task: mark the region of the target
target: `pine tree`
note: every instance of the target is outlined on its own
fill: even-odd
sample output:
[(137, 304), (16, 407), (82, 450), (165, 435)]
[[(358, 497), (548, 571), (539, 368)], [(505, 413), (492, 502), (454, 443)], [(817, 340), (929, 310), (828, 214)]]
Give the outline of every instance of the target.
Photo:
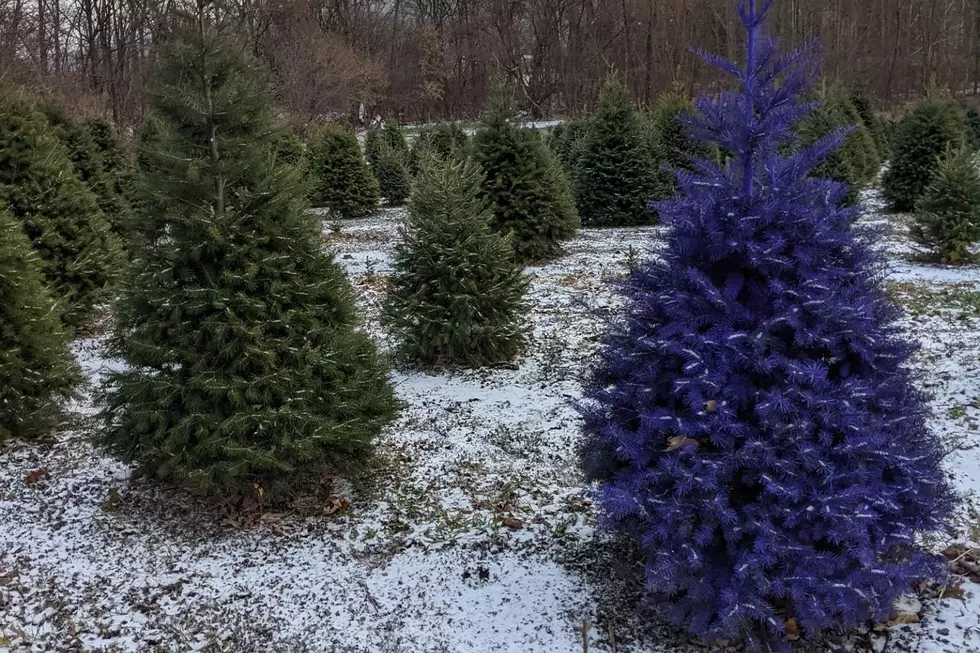
[(38, 258), (18, 221), (8, 211), (0, 211), (0, 443), (7, 437), (32, 438), (42, 435), (50, 429), (61, 410), (61, 403), (71, 397), (81, 378), (69, 347), (69, 336), (60, 324), (58, 309), (47, 288)]
[(666, 249), (640, 267), (625, 281), (625, 313), (610, 333), (586, 393), (584, 464), (589, 475), (600, 483), (596, 494), (605, 527), (633, 536), (646, 557), (645, 584), (651, 604), (674, 623), (705, 639), (745, 639), (750, 648), (786, 651), (789, 626), (816, 640), (822, 631), (889, 617), (897, 598), (937, 571), (940, 561), (919, 549), (919, 535), (944, 528), (955, 500), (941, 468), (942, 446), (927, 427), (928, 407), (906, 368), (912, 350), (897, 322), (901, 315), (878, 283), (880, 259), (850, 226), (854, 211), (838, 207), (846, 188), (807, 173), (843, 139), (835, 134), (804, 151), (788, 150), (794, 124), (808, 109), (796, 100), (812, 76), (812, 50), (780, 57), (775, 42), (763, 33), (766, 0), (742, 0), (737, 7), (748, 34), (744, 67), (711, 57), (737, 80), (739, 88), (697, 101), (701, 115), (691, 132), (734, 154), (724, 168), (705, 160), (681, 179), (681, 193), (658, 207), (668, 230)]
[(857, 89), (851, 89), (849, 96), (850, 102), (857, 112), (861, 122), (869, 132), (874, 142), (879, 157), (882, 162), (888, 156), (889, 148), (888, 140), (883, 123), (873, 110), (871, 102), (865, 93)]
[(461, 160), (467, 158), (470, 153), (470, 139), (462, 129), (455, 123), (443, 122), (433, 126), (424, 128), (418, 132), (410, 150), (409, 165), (410, 171), (413, 176), (418, 172), (422, 160), (429, 156), (436, 156), (444, 159), (453, 158)]
[(937, 168), (940, 158), (948, 146), (958, 150), (965, 142), (965, 128), (956, 103), (949, 99), (935, 96), (924, 99), (897, 124), (892, 144), (892, 156), (889, 168), (883, 178), (883, 189), (886, 198), (895, 211), (912, 211), (917, 201), (921, 197)]
[(980, 112), (970, 107), (965, 114), (965, 124), (969, 141), (973, 148), (980, 150)]
[[(857, 206), (862, 183), (861, 174), (851, 152), (842, 147), (830, 154), (810, 171), (813, 177), (833, 180), (846, 186), (847, 190), (842, 203), (846, 206)], [(820, 104), (815, 110), (801, 120), (796, 130), (800, 138), (798, 146), (805, 149), (812, 146), (831, 135), (851, 126), (846, 123), (844, 117), (830, 105)]]
[(150, 104), (159, 131), (144, 152), (151, 173), (140, 176), (140, 220), (147, 224), (137, 245), (134, 273), (118, 305), (113, 355), (128, 362), (128, 371), (110, 374), (103, 398), (104, 446), (127, 462), (138, 462), (149, 475), (200, 490), (233, 490), (289, 481), (332, 462), (361, 460), (371, 451), (373, 439), (395, 413), (396, 405), (386, 373), (369, 338), (359, 330), (351, 288), (339, 266), (320, 247), (320, 224), (307, 210), (306, 187), (296, 167), (278, 162), (270, 107), (252, 63), (205, 20), (202, 1), (196, 23), (170, 41), (161, 56)]
[(89, 320), (96, 304), (104, 298), (106, 289), (117, 275), (121, 261), (119, 245), (99, 208), (97, 199), (77, 176), (65, 150), (42, 115), (29, 106), (16, 100), (8, 99), (0, 102), (0, 184), (7, 186), (4, 192), (10, 211), (20, 223), (41, 259), (43, 272), (59, 303), (62, 321), (69, 327), (79, 327)]
[(398, 342), (403, 357), (428, 366), (460, 365), (472, 367), (511, 361), (522, 349), (526, 341), (523, 297), (528, 285), (515, 259), (509, 236), (491, 231), (492, 211), (480, 196), (481, 180), (478, 168), (473, 162), (431, 157), (424, 162), (416, 179), (407, 221), (401, 230), (401, 242), (396, 246), (394, 272), (389, 281), (384, 320)]
[(496, 104), (486, 112), (474, 140), (474, 158), (483, 170), (482, 197), (489, 201), (494, 214), (493, 228), (500, 233), (512, 233), (514, 251), (520, 262), (538, 262), (560, 254), (562, 242), (574, 236), (579, 224), (569, 185), (557, 162), (536, 132), (515, 126), (513, 110), (502, 104)]
[(94, 195), (102, 212), (118, 242), (123, 245), (129, 240), (128, 231), (131, 218), (129, 204), (125, 196), (125, 155), (118, 140), (111, 132), (111, 128), (104, 121), (79, 122), (73, 119), (61, 105), (49, 102), (42, 107), (46, 118), (64, 147), (79, 178)]
[(554, 127), (549, 135), (547, 143), (549, 147), (563, 167), (568, 178), (573, 181), (577, 179), (580, 162), (586, 137), (590, 124), (588, 119), (578, 119), (564, 122)]
[(394, 147), (387, 142), (382, 141), (377, 148), (372, 166), (372, 170), (379, 183), (381, 196), (385, 198), (389, 206), (402, 206), (409, 197), (411, 187), (411, 176), (409, 172), (407, 152)]
[(328, 208), (335, 216), (342, 218), (357, 218), (370, 214), (377, 207), (380, 197), (380, 187), (363, 157), (354, 133), (339, 125), (330, 125), (323, 128), (313, 138), (308, 148), (309, 172), (312, 178), (312, 200), (315, 206)]
[(374, 168), (376, 164), (382, 147), (386, 147), (403, 157), (407, 161), (409, 154), (409, 149), (404, 134), (395, 124), (388, 122), (382, 128), (368, 130), (365, 141), (365, 156), (369, 164)]
[(644, 134), (627, 89), (616, 78), (610, 78), (603, 87), (596, 113), (592, 120), (579, 163), (578, 179), (575, 184), (577, 205), (583, 225), (595, 227), (632, 226), (650, 222), (654, 215), (647, 209), (647, 204), (658, 188), (657, 163), (651, 157)]
[(976, 154), (964, 146), (958, 150), (947, 150), (925, 193), (917, 203), (912, 235), (915, 240), (934, 249), (939, 262), (951, 264), (964, 264), (976, 260), (970, 248), (980, 240), (980, 172), (978, 172)]

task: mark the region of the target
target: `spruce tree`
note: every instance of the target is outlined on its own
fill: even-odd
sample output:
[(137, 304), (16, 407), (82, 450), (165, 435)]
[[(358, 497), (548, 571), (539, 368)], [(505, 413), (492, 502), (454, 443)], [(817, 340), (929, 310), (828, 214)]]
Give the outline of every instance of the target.
[(372, 165), (372, 171), (379, 183), (381, 196), (385, 199), (389, 206), (402, 206), (409, 197), (411, 187), (411, 176), (409, 170), (407, 152), (394, 147), (387, 142), (383, 141), (377, 147)]
[(329, 209), (338, 218), (354, 218), (366, 216), (376, 209), (380, 196), (380, 187), (366, 162), (353, 132), (339, 125), (328, 125), (315, 134), (308, 148), (308, 167), (312, 182), (312, 200), (315, 206)]
[(0, 442), (8, 437), (31, 438), (46, 434), (61, 411), (61, 404), (72, 396), (81, 376), (69, 347), (70, 340), (60, 321), (57, 306), (46, 285), (40, 262), (19, 222), (8, 211), (0, 211)]
[[(844, 184), (848, 188), (842, 203), (847, 206), (856, 206), (859, 200), (859, 192), (863, 185), (862, 177), (852, 153), (842, 146), (830, 154), (810, 171), (813, 177), (829, 179)], [(830, 135), (852, 127), (845, 122), (844, 117), (829, 104), (821, 104), (812, 112), (803, 118), (797, 126), (796, 130), (799, 135), (799, 148), (809, 148)]]
[(949, 146), (958, 150), (965, 142), (965, 127), (955, 102), (948, 98), (933, 96), (922, 101), (896, 125), (892, 146), (892, 155), (889, 168), (883, 179), (884, 195), (895, 211), (912, 211), (925, 190), (937, 168), (940, 158)]
[(657, 163), (652, 158), (639, 120), (626, 87), (615, 78), (611, 78), (603, 85), (596, 113), (592, 120), (579, 162), (577, 180), (575, 184), (577, 206), (583, 225), (594, 227), (633, 226), (650, 222), (653, 216), (646, 205), (658, 188)]
[(386, 147), (403, 157), (407, 161), (409, 154), (409, 149), (404, 134), (394, 123), (388, 122), (382, 128), (368, 130), (365, 141), (365, 156), (369, 164), (373, 168), (377, 162), (382, 147)]
[(126, 172), (125, 155), (118, 140), (111, 132), (111, 127), (102, 121), (84, 123), (74, 120), (61, 105), (50, 102), (43, 106), (43, 111), (55, 134), (65, 148), (79, 178), (94, 195), (102, 212), (118, 242), (123, 245), (128, 241), (128, 231), (131, 218), (129, 204), (125, 196), (125, 178)]
[(971, 145), (974, 149), (980, 150), (980, 112), (973, 108), (969, 108), (965, 115), (965, 124), (969, 141)]
[(429, 157), (423, 163), (415, 182), (407, 220), (401, 230), (401, 240), (395, 251), (394, 271), (389, 281), (383, 320), (398, 343), (403, 357), (427, 366), (463, 365), (472, 367), (511, 361), (522, 349), (526, 341), (523, 297), (528, 285), (521, 268), (515, 261), (510, 236), (494, 233), (491, 228), (493, 215), (487, 202), (481, 198), (481, 180), (479, 170), (473, 162)]
[(118, 305), (112, 353), (128, 363), (128, 371), (109, 374), (103, 400), (103, 445), (125, 461), (139, 463), (148, 475), (201, 490), (238, 490), (294, 479), (303, 472), (318, 472), (326, 463), (361, 460), (372, 450), (372, 441), (397, 410), (392, 390), (371, 340), (359, 330), (352, 291), (340, 267), (320, 247), (320, 222), (307, 211), (306, 187), (296, 167), (278, 162), (269, 102), (258, 84), (255, 65), (206, 21), (201, 1), (196, 24), (171, 39), (161, 56), (149, 103), (159, 130), (144, 152), (151, 174), (140, 175), (140, 220), (147, 224), (137, 245), (134, 273)]
[(479, 129), (474, 139), (474, 158), (483, 171), (482, 196), (489, 201), (494, 215), (493, 228), (500, 233), (512, 233), (513, 245), (517, 259), (522, 262), (536, 262), (552, 258), (560, 253), (562, 242), (574, 236), (579, 224), (569, 185), (556, 160), (536, 132), (518, 127), (514, 122), (513, 110), (503, 104), (494, 104), (484, 115)]
[(700, 99), (693, 132), (734, 154), (724, 168), (705, 160), (680, 179), (681, 193), (658, 207), (668, 230), (666, 248), (637, 269), (625, 282), (625, 311), (608, 336), (584, 400), (586, 470), (599, 484), (596, 494), (604, 526), (633, 537), (646, 558), (645, 589), (652, 606), (676, 624), (707, 640), (745, 640), (751, 649), (788, 650), (787, 636), (818, 639), (823, 630), (850, 627), (891, 616), (896, 599), (939, 570), (940, 560), (921, 551), (920, 535), (944, 529), (955, 501), (941, 466), (943, 447), (927, 425), (929, 406), (914, 384), (907, 364), (913, 347), (903, 339), (899, 311), (878, 283), (881, 260), (850, 224), (855, 210), (839, 208), (845, 187), (807, 173), (843, 139), (835, 134), (803, 151), (786, 150), (793, 141), (792, 125), (809, 109), (796, 101), (812, 75), (812, 50), (783, 57), (762, 28), (768, 0), (740, 0), (737, 8), (748, 33), (744, 66), (711, 58), (738, 81), (736, 89)]
[(409, 166), (412, 175), (417, 174), (422, 161), (428, 156), (435, 156), (445, 159), (449, 158), (464, 159), (470, 155), (470, 139), (458, 124), (445, 122), (424, 128), (417, 133), (410, 151)]
[(932, 248), (939, 262), (951, 264), (964, 264), (976, 260), (970, 249), (980, 240), (980, 173), (977, 168), (976, 154), (970, 149), (964, 147), (957, 150), (948, 150), (941, 161), (939, 167), (916, 206), (912, 236), (918, 242)]
[(561, 164), (571, 182), (577, 180), (579, 166), (587, 133), (590, 124), (588, 119), (577, 119), (567, 121), (554, 127), (549, 135), (547, 142), (549, 147)]
[(4, 193), (8, 208), (21, 225), (41, 259), (42, 270), (56, 297), (63, 323), (70, 327), (80, 327), (89, 320), (96, 304), (104, 299), (106, 290), (118, 273), (121, 260), (119, 244), (112, 234), (95, 196), (76, 175), (71, 160), (42, 115), (24, 103), (8, 98), (0, 102), (0, 183), (6, 187)]

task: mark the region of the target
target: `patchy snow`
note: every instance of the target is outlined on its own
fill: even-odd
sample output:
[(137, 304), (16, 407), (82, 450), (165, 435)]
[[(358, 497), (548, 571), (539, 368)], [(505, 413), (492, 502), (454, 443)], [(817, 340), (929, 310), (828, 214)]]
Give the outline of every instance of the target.
[[(330, 479), (331, 502), (350, 501), (350, 508), (324, 515), (323, 503), (299, 506), (285, 514), (257, 511), (248, 523), (231, 507), (210, 505), (188, 494), (131, 477), (130, 469), (94, 450), (88, 440), (95, 425), (89, 396), (76, 403), (71, 427), (52, 444), (8, 444), (0, 458), (0, 649), (47, 651), (185, 651), (189, 650), (402, 652), (577, 651), (615, 651), (631, 653), (706, 651), (634, 610), (639, 578), (628, 549), (594, 532), (594, 513), (578, 470), (579, 418), (569, 405), (604, 330), (603, 314), (619, 305), (609, 282), (623, 275), (631, 263), (656, 254), (663, 240), (660, 228), (582, 230), (559, 261), (529, 269), (532, 342), (516, 368), (433, 374), (399, 369), (391, 375), (406, 411), (381, 435), (374, 470), (360, 477)], [(879, 243), (897, 271), (889, 281), (898, 299), (910, 307), (904, 326), (923, 346), (914, 363), (920, 384), (933, 395), (934, 427), (949, 446), (948, 469), (967, 499), (958, 526), (965, 541), (976, 521), (980, 475), (980, 273), (908, 263), (907, 231), (901, 221), (882, 215), (873, 195), (866, 195), (865, 224), (891, 228)], [(368, 331), (387, 347), (377, 314), (402, 210), (390, 209), (365, 219), (324, 224), (324, 241), (351, 277)], [(922, 623), (888, 629), (851, 648), (862, 651), (978, 652), (979, 587), (966, 583), (963, 599), (924, 601)], [(101, 336), (76, 341), (75, 353), (94, 386), (104, 371), (120, 364), (105, 360)], [(49, 472), (40, 482), (27, 484), (26, 477), (39, 468)]]

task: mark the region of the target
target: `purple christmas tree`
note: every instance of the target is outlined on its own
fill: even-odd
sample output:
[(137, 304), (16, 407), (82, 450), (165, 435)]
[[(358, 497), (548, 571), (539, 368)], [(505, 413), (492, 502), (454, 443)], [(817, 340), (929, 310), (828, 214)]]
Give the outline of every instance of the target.
[(798, 152), (791, 127), (812, 108), (798, 99), (818, 68), (811, 47), (781, 57), (762, 25), (773, 0), (742, 0), (737, 8), (747, 33), (745, 68), (705, 54), (709, 60), (738, 81), (735, 90), (698, 101), (700, 117), (688, 119), (691, 134), (728, 152), (725, 167), (701, 160), (692, 172), (679, 172), (680, 194), (656, 207), (670, 229), (665, 253), (634, 272), (624, 284), (628, 308), (609, 336), (583, 405), (587, 436), (583, 462), (589, 475), (599, 482), (598, 499), (606, 527), (635, 537), (647, 560), (645, 582), (652, 604), (673, 622), (704, 638), (746, 639), (755, 647), (780, 645), (789, 619), (807, 635), (890, 615), (894, 600), (915, 582), (940, 572), (935, 558), (916, 547), (917, 534), (942, 529), (955, 501), (940, 467), (941, 447), (927, 429), (925, 399), (912, 385), (906, 364), (912, 350), (895, 323), (900, 314), (879, 287), (884, 265), (851, 227), (853, 210), (840, 208), (846, 186), (807, 175), (842, 142), (841, 132)]

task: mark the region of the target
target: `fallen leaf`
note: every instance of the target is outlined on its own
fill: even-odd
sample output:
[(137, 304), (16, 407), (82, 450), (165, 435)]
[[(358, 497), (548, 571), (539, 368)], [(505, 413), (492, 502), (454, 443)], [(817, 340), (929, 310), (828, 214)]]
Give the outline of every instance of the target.
[(24, 478), (24, 483), (28, 485), (36, 484), (41, 480), (50, 475), (50, 471), (46, 468), (41, 468), (32, 471)]
[(798, 623), (795, 618), (790, 618), (785, 623), (784, 632), (786, 641), (797, 641), (800, 637), (800, 631)]
[(717, 411), (717, 400), (710, 400), (705, 403), (705, 408), (707, 412), (712, 413)]
[(912, 624), (919, 623), (920, 619), (918, 614), (906, 612), (899, 612), (889, 623), (894, 625), (901, 624)]
[(677, 436), (669, 439), (666, 451), (671, 452), (686, 446), (692, 446), (696, 447), (699, 445), (698, 440)]
[(501, 521), (504, 526), (513, 530), (517, 530), (523, 527), (523, 522), (520, 520), (510, 516), (504, 516)]
[(959, 585), (954, 586), (946, 587), (942, 593), (942, 598), (959, 599), (965, 599), (965, 594), (963, 588)]

